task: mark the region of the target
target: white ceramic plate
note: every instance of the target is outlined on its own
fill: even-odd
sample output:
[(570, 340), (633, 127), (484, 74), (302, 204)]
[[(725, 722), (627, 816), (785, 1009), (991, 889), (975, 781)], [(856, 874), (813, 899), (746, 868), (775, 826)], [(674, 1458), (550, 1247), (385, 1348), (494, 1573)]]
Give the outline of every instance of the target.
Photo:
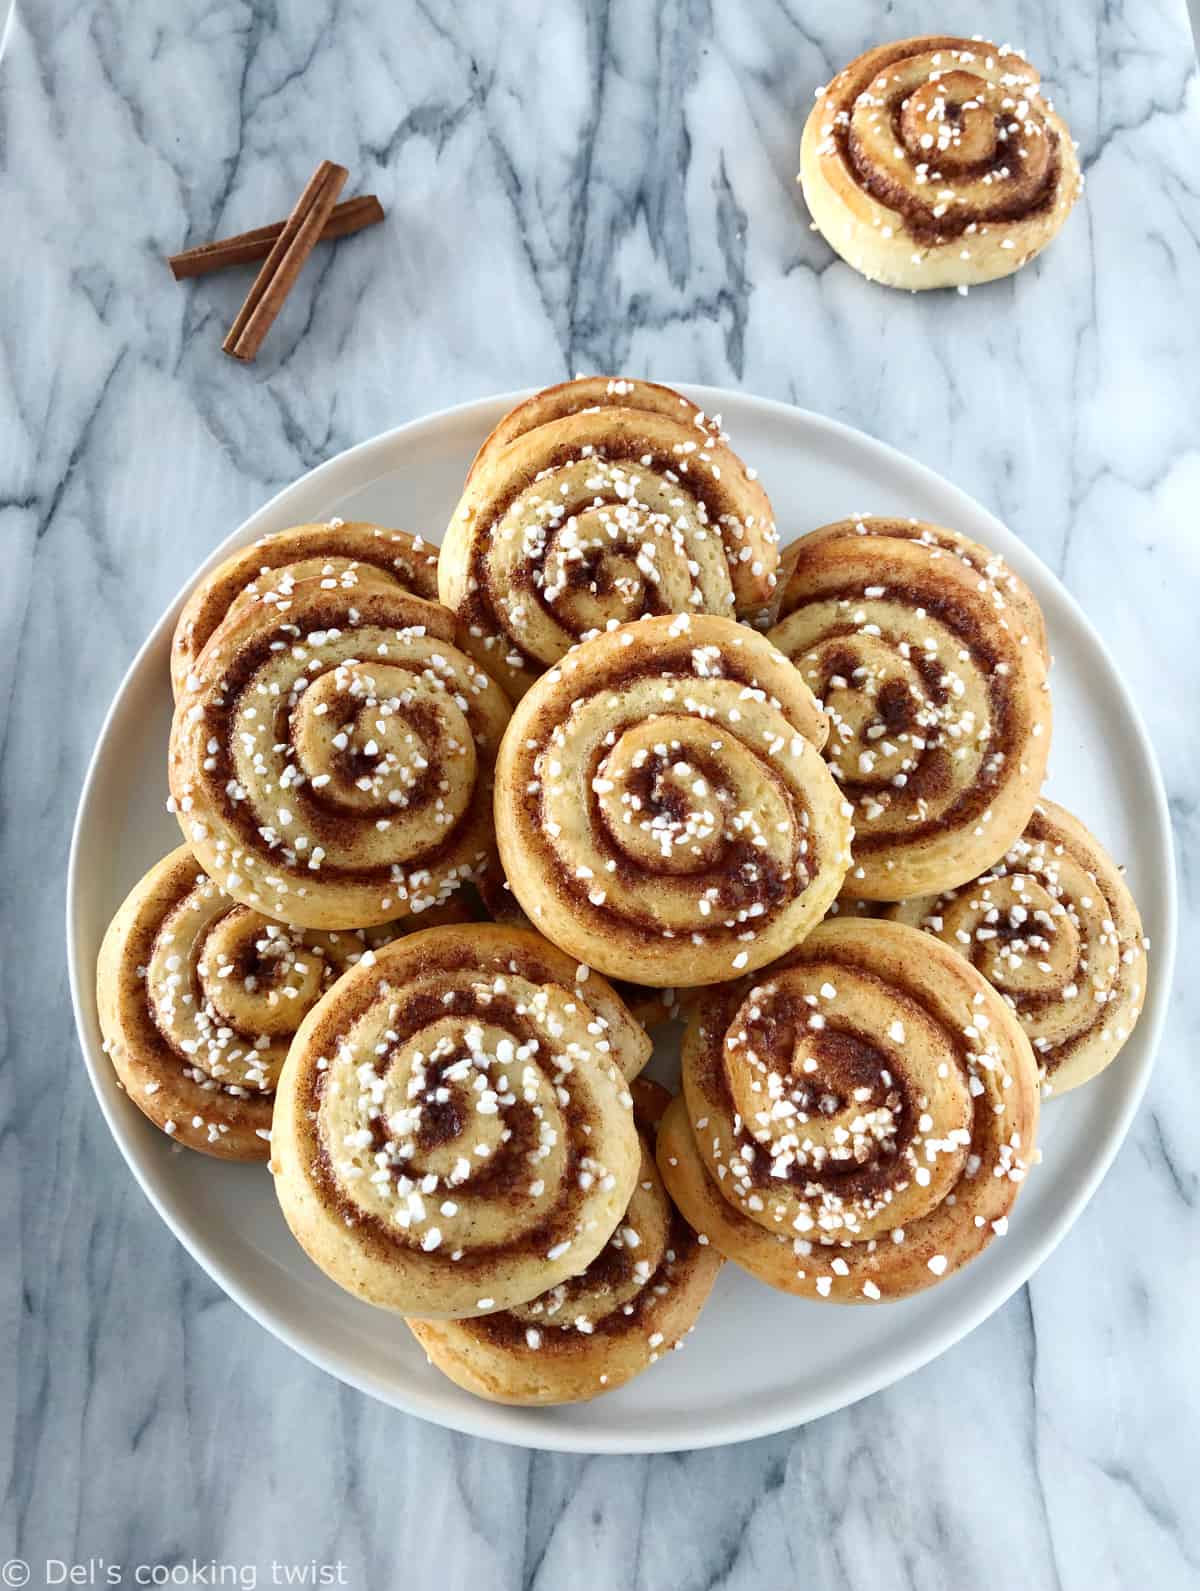
[[(180, 836), (165, 808), (169, 720), (168, 649), (178, 603), (162, 618), (134, 661), (106, 718), (81, 797), (69, 866), (67, 931), (72, 992), (84, 1057), (113, 1136), (150, 1199), (182, 1243), (234, 1300), (282, 1340), (333, 1375), (401, 1409), (458, 1429), (530, 1446), (600, 1453), (670, 1450), (741, 1440), (810, 1420), (881, 1388), (932, 1359), (986, 1318), (1029, 1277), (1076, 1220), (1121, 1143), (1147, 1082), (1167, 1002), (1175, 935), (1174, 869), (1165, 795), (1140, 715), (1101, 641), (1057, 579), (983, 508), (931, 472), (858, 432), (783, 404), (710, 389), (689, 388), (703, 409), (721, 412), (740, 452), (758, 469), (772, 496), (784, 538), (852, 512), (912, 514), (957, 528), (999, 550), (1028, 581), (1044, 606), (1054, 653), (1055, 735), (1049, 791), (1088, 823), (1127, 868), (1152, 944), (1146, 1013), (1118, 1062), (1088, 1088), (1048, 1104), (1042, 1116), (1044, 1161), (1023, 1189), (1008, 1236), (938, 1288), (903, 1302), (844, 1310), (775, 1293), (728, 1265), (687, 1347), (616, 1393), (586, 1405), (550, 1410), (508, 1409), (475, 1400), (433, 1371), (400, 1320), (343, 1294), (308, 1261), (283, 1224), (265, 1168), (221, 1164), (169, 1144), (120, 1092), (101, 1047), (94, 997), (94, 964), (104, 928), (128, 889)], [(292, 524), (340, 515), (441, 535), (477, 445), (518, 394), (453, 409), (386, 434), (338, 456), (281, 493), (215, 550), (210, 565), (253, 538)], [(758, 1352), (745, 1353), (744, 1325), (752, 1313)]]

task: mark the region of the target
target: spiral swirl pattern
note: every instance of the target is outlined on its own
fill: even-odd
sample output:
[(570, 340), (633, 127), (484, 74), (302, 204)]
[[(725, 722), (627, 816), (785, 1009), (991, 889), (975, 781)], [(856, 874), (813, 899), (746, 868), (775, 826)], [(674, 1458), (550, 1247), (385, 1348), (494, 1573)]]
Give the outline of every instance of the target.
[(125, 901), (106, 934), (98, 966), (98, 1005), (106, 1049), (129, 1097), (150, 1120), (180, 1142), (224, 1159), (267, 1160), (275, 1086), (290, 1042), (305, 1015), (339, 975), (394, 932), (390, 928), (322, 933), (280, 925), (228, 898), (202, 870), (187, 847), (180, 847), (151, 869)]
[(846, 879), (845, 894), (883, 902), (953, 887), (980, 873), (1005, 851), (1027, 822), (1045, 773), (1051, 722), (1045, 656), (1025, 602), (1006, 598), (1002, 586), (935, 540), (887, 532), (888, 521), (844, 521), (801, 539), (791, 552), (786, 613), (769, 637), (796, 665), (830, 717), (831, 731), (825, 757), (855, 812), (854, 863)]
[(684, 1104), (671, 1107), (659, 1138), (659, 1164), (668, 1189), (691, 1224), (724, 1254), (784, 1290), (845, 1303), (897, 1298), (931, 1285), (969, 1260), (1003, 1230), (1034, 1152), (1038, 1105), (1036, 1065), (1029, 1044), (1005, 1003), (964, 960), (902, 926), (866, 920), (823, 923), (799, 948), (761, 976), (708, 994), (690, 1021), (683, 1052)]
[(633, 1194), (640, 1155), (626, 1079), (648, 1058), (649, 1042), (598, 979), (531, 933), (497, 925), (418, 932), (383, 949), (347, 974), (307, 1018), (289, 1053), (277, 1093), (272, 1166), (284, 1215), (303, 1248), (335, 1281), (368, 1301), (424, 1318), (467, 1317), (517, 1306), (584, 1270), (608, 1242)]
[(801, 179), (806, 202), (821, 232), (846, 261), (872, 279), (910, 289), (969, 285), (1012, 273), (1043, 248), (1056, 235), (1082, 188), (1079, 165), (1068, 129), (1040, 94), (1038, 72), (1021, 56), (980, 41), (938, 36), (914, 38), (868, 51), (842, 71), (820, 94), (806, 125), (801, 150)]
[(410, 1319), (408, 1324), (434, 1364), (459, 1385), (493, 1401), (514, 1404), (557, 1404), (584, 1400), (624, 1384), (673, 1349), (679, 1348), (695, 1322), (723, 1261), (711, 1244), (702, 1244), (669, 1200), (653, 1158), (654, 1129), (671, 1097), (662, 1087), (639, 1079), (633, 1086), (635, 1117), (642, 1136), (641, 1161), (633, 1196), (609, 1243), (583, 1273), (512, 1309), (466, 1321), (439, 1322)]
[(504, 693), (476, 663), (452, 645), (453, 619), (441, 606), (368, 582), (348, 590), (320, 579), (296, 579), (284, 604), (255, 599), (238, 606), (215, 632), (194, 670), (193, 686), (177, 704), (172, 730), (170, 768), (172, 800), (186, 839), (205, 868), (231, 896), (273, 917), (308, 927), (360, 927), (418, 913), (446, 899), (494, 854), (491, 813), (492, 760), (510, 711)]
[(849, 862), (849, 811), (818, 755), (826, 727), (802, 678), (764, 638), (728, 619), (680, 616), (642, 620), (579, 645), (526, 695), (515, 711), (497, 762), (496, 821), (501, 860), (526, 915), (555, 942), (612, 976), (654, 986), (684, 987), (721, 981), (782, 954), (818, 920), (836, 895)]
[[(186, 693), (199, 653), (240, 596), (277, 591), (278, 572), (291, 565), (290, 578), (320, 578), (351, 590), (361, 581), (404, 590), (428, 600), (437, 600), (437, 548), (416, 535), (363, 522), (334, 521), (306, 524), (263, 537), (224, 560), (197, 583), (181, 611), (172, 640), (171, 663), (172, 688), (176, 699)], [(275, 600), (287, 601), (287, 579)]]
[(577, 641), (647, 614), (712, 613), (729, 616), (758, 610), (774, 589), (778, 552), (770, 502), (756, 480), (726, 444), (718, 426), (678, 394), (642, 382), (588, 380), (549, 390), (513, 412), (480, 451), (446, 536), (439, 562), (440, 597), (461, 618), (465, 644), (516, 698)]
[(986, 874), (949, 893), (903, 902), (889, 909), (889, 918), (925, 930), (970, 960), (1015, 1011), (1044, 1072), (1043, 1092), (1059, 1094), (1090, 1080), (1112, 1062), (1132, 1032), (1143, 1003), (1146, 984), (1146, 944), (1137, 907), (1119, 870), (1082, 823), (1059, 805), (1042, 798), (1022, 835)]

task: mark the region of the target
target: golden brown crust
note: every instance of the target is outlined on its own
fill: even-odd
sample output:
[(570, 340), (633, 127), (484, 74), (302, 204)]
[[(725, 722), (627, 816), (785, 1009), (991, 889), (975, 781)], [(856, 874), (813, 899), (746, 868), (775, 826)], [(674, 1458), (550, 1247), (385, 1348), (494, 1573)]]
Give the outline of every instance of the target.
[(517, 899), (547, 937), (614, 977), (676, 988), (719, 982), (777, 956), (819, 920), (837, 892), (849, 862), (848, 812), (818, 753), (826, 727), (799, 673), (765, 639), (743, 625), (704, 614), (641, 620), (580, 644), (518, 703), (497, 760), (496, 821), (501, 858)]
[(327, 571), (325, 577), (352, 582), (356, 571), (369, 578), (373, 576), (428, 600), (437, 600), (437, 546), (416, 535), (364, 522), (335, 521), (300, 525), (263, 538), (231, 555), (199, 581), (186, 600), (176, 625), (171, 648), (172, 691), (177, 699), (186, 691), (188, 678), (201, 651), (236, 599), (246, 590), (268, 589), (275, 572), (285, 565), (300, 565), (306, 578)]
[(1043, 1070), (1045, 1093), (1060, 1094), (1087, 1082), (1112, 1063), (1131, 1034), (1142, 1007), (1146, 986), (1146, 944), (1136, 904), (1116, 864), (1079, 820), (1054, 802), (1042, 797), (1022, 835), (986, 874), (948, 893), (905, 901), (888, 909), (889, 919), (925, 930), (968, 959), (1013, 1007)]
[(654, 1133), (671, 1096), (657, 1085), (640, 1079), (634, 1084), (635, 1110), (643, 1141), (637, 1188), (613, 1238), (587, 1271), (518, 1309), (464, 1321), (407, 1321), (435, 1366), (462, 1388), (495, 1402), (522, 1405), (548, 1405), (583, 1401), (621, 1386), (681, 1344), (694, 1325), (721, 1266), (721, 1257), (711, 1245), (701, 1242), (669, 1200), (653, 1158)]
[(515, 409), (480, 449), (438, 559), (440, 598), (459, 616), (464, 645), (518, 698), (544, 669), (556, 663), (577, 640), (645, 614), (678, 612), (751, 613), (761, 608), (774, 589), (778, 551), (770, 502), (752, 473), (725, 443), (718, 426), (678, 394), (647, 383), (593, 378), (549, 389)]
[(468, 481), (479, 469), (488, 465), (511, 443), (527, 433), (553, 421), (599, 409), (632, 409), (681, 421), (687, 426), (707, 433), (714, 441), (721, 440), (719, 417), (706, 416), (695, 404), (670, 387), (649, 381), (597, 376), (581, 377), (544, 388), (511, 409), (493, 429), (479, 449), (468, 473)]
[(498, 684), (453, 644), (453, 618), (445, 608), (368, 580), (350, 590), (308, 577), (289, 582), (286, 603), (253, 599), (235, 606), (207, 643), (174, 714), (170, 754), (171, 794), (184, 836), (199, 860), (229, 894), (274, 918), (312, 927), (362, 926), (415, 915), (445, 900), (493, 856), (492, 763), (510, 708)]
[(856, 58), (822, 90), (803, 130), (800, 177), (806, 202), (819, 231), (846, 261), (870, 279), (911, 290), (976, 284), (1011, 274), (1042, 250), (1058, 232), (1083, 188), (1078, 161), (1068, 127), (1041, 96), (1037, 71), (1022, 57), (987, 43), (949, 36), (925, 36), (880, 46)]
[(787, 607), (768, 638), (792, 659), (832, 721), (826, 757), (855, 813), (854, 860), (843, 893), (884, 902), (950, 888), (984, 870), (1009, 846), (1028, 820), (1045, 773), (1052, 724), (1040, 614), (1024, 587), (996, 573), (985, 549), (946, 543), (947, 533), (929, 526), (929, 537), (913, 536), (913, 523), (862, 519), (821, 528), (790, 548)]
[(627, 1080), (649, 1057), (649, 1041), (602, 982), (532, 933), (493, 924), (419, 931), (360, 962), (308, 1015), (289, 1052), (278, 1087), (272, 1142), (276, 1191), (287, 1222), (305, 1251), (335, 1282), (369, 1302), (424, 1318), (465, 1317), (517, 1306), (584, 1269), (607, 1243), (633, 1193), (639, 1153)]
[(222, 1159), (267, 1160), (275, 1085), (288, 1046), (301, 1021), (324, 991), (368, 950), (402, 931), (390, 925), (366, 931), (316, 932), (279, 925), (229, 898), (209, 879), (184, 845), (157, 863), (132, 889), (105, 933), (97, 968), (98, 1011), (106, 1049), (124, 1089), (144, 1115), (176, 1141)]
[(670, 1107), (659, 1132), (658, 1161), (667, 1188), (689, 1222), (726, 1256), (782, 1290), (838, 1302), (874, 1302), (907, 1296), (954, 1272), (1003, 1231), (1035, 1149), (1038, 1103), (1037, 1068), (1027, 1040), (1004, 1001), (960, 956), (898, 924), (845, 920), (822, 924), (792, 955), (760, 977), (710, 993), (693, 1014), (683, 1046), (684, 1101)]

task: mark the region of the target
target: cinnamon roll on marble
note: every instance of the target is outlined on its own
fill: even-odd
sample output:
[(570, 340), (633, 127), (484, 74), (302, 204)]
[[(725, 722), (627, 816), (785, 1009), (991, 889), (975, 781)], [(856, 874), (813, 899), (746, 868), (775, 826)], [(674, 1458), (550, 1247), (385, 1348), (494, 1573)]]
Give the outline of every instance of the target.
[(1038, 72), (1021, 55), (986, 42), (950, 36), (924, 36), (877, 47), (862, 54), (820, 91), (802, 135), (800, 183), (815, 225), (838, 254), (868, 279), (911, 290), (980, 284), (1016, 272), (1053, 240), (1083, 189), (1079, 163), (1068, 128), (1041, 93)]

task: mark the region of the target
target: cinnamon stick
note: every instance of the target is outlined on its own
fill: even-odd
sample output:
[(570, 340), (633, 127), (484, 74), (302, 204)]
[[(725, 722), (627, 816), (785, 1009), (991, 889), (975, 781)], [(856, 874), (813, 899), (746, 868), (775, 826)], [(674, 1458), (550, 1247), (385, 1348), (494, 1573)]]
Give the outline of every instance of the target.
[[(249, 264), (266, 258), (287, 222), (281, 221), (197, 246), (168, 257), (167, 262), (176, 280), (182, 281), (231, 266)], [(348, 236), (384, 220), (385, 212), (376, 194), (358, 195), (335, 205), (319, 238), (322, 243)]]
[(349, 173), (345, 167), (324, 160), (310, 179), (267, 256), (223, 344), (224, 351), (243, 362), (253, 360), (325, 226)]

